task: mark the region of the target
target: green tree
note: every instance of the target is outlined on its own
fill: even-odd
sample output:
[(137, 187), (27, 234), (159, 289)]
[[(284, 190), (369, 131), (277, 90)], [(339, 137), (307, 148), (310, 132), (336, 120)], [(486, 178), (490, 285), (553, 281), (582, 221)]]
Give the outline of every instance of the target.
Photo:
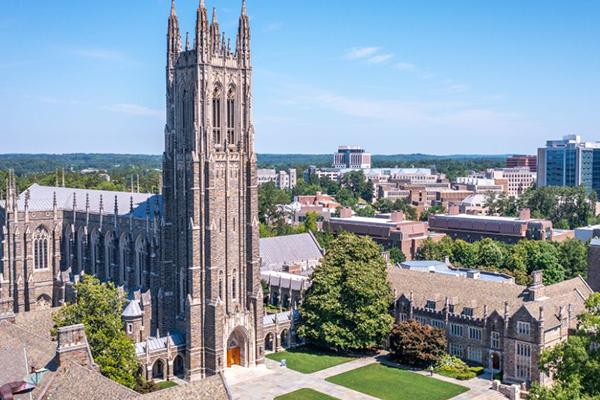
[(586, 300), (586, 311), (578, 317), (579, 323), (577, 332), (569, 336), (567, 340), (543, 352), (540, 358), (540, 369), (547, 374), (553, 373), (555, 384), (551, 389), (534, 388), (531, 399), (577, 399), (600, 398), (600, 354), (600, 350), (594, 344), (600, 343), (600, 293), (595, 293)]
[(94, 360), (98, 364), (103, 375), (130, 388), (135, 388), (136, 381), (139, 377), (139, 367), (133, 342), (128, 338), (122, 328), (121, 314), (124, 302), (115, 286), (111, 283), (101, 283), (97, 278), (87, 275), (75, 286), (77, 296), (76, 303), (67, 305), (59, 310), (54, 318), (55, 326), (60, 327), (78, 324), (84, 324), (88, 340)]
[(390, 336), (390, 350), (393, 357), (401, 363), (413, 366), (424, 367), (432, 365), (438, 361), (445, 355), (447, 343), (444, 331), (427, 325), (423, 325), (413, 320), (408, 320), (394, 326)]
[(371, 239), (346, 233), (342, 233), (333, 241), (322, 262), (313, 273), (311, 286), (307, 291), (301, 310), (301, 321), (298, 331), (299, 335), (316, 344), (339, 350), (362, 350), (379, 347), (389, 333), (393, 319), (389, 312), (392, 296), (386, 273), (386, 264), (379, 247)]
[(578, 240), (568, 239), (559, 245), (560, 259), (565, 269), (567, 279), (568, 278), (572, 278), (578, 276), (586, 277), (588, 266), (587, 255), (588, 249), (586, 244)]
[(387, 251), (389, 251), (390, 259), (394, 264), (399, 264), (407, 260), (402, 250), (398, 247), (392, 247)]
[(478, 265), (483, 268), (490, 269), (495, 269), (502, 265), (504, 260), (504, 255), (500, 244), (488, 238), (484, 239), (476, 243), (477, 259)]
[(454, 241), (452, 248), (452, 254), (451, 259), (452, 263), (461, 266), (471, 268), (477, 267), (477, 250), (473, 244), (472, 244), (459, 239)]

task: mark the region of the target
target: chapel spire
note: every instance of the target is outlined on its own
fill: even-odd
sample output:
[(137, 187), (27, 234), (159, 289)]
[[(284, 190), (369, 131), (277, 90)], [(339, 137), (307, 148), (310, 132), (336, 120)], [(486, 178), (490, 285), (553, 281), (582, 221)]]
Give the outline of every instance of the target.
[(181, 50), (181, 38), (178, 19), (175, 8), (175, 0), (172, 0), (171, 6), (171, 10), (168, 22), (167, 45), (167, 78), (169, 83), (172, 82), (173, 77), (173, 73), (177, 59)]
[(217, 19), (217, 14), (216, 7), (213, 8), (212, 18), (210, 28), (211, 47), (213, 54), (219, 53), (220, 43), (220, 30), (219, 23)]
[(236, 44), (236, 49), (237, 55), (243, 67), (250, 68), (250, 29), (249, 18), (247, 12), (246, 0), (242, 0), (242, 6), (241, 15), (239, 19), (239, 24), (237, 37)]
[(204, 0), (200, 0), (199, 7), (197, 11), (196, 30), (195, 46), (197, 54), (197, 58), (198, 62), (208, 62), (209, 40), (209, 24), (208, 20), (207, 11)]

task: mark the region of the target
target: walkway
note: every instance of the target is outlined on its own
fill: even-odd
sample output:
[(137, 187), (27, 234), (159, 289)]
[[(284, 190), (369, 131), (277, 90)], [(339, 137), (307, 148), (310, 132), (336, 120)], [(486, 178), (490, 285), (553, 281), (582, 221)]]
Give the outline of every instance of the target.
[[(233, 396), (233, 400), (269, 400), (280, 395), (292, 392), (302, 388), (310, 388), (335, 397), (339, 399), (358, 400), (374, 400), (375, 398), (326, 381), (325, 379), (360, 367), (379, 362), (375, 357), (365, 357), (310, 374), (303, 374), (280, 366), (278, 362), (266, 359), (264, 365), (251, 369), (236, 367), (226, 370), (224, 374)], [(501, 394), (489, 390), (489, 381), (482, 379), (474, 379), (467, 381), (460, 381), (435, 374), (435, 378), (467, 387), (471, 390), (451, 400), (500, 400), (505, 399)], [(416, 371), (423, 375), (428, 375), (428, 372)]]

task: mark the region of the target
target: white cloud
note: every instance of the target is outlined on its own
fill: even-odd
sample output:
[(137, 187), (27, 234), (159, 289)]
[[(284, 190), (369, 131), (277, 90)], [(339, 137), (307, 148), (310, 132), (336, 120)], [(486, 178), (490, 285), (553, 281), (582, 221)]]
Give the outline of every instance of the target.
[(151, 108), (135, 104), (125, 103), (120, 104), (116, 104), (111, 106), (103, 107), (103, 109), (119, 113), (128, 114), (128, 115), (146, 117), (160, 118), (164, 118), (164, 110), (153, 109)]
[(385, 62), (391, 59), (394, 55), (390, 53), (386, 53), (388, 54), (379, 54), (372, 57), (366, 61), (370, 64), (380, 64)]
[(414, 71), (418, 68), (415, 65), (407, 62), (399, 62), (394, 65), (394, 67), (396, 70), (404, 72), (405, 71)]
[(373, 56), (381, 49), (378, 47), (362, 47), (358, 48), (354, 48), (346, 52), (345, 57), (346, 58), (351, 60), (368, 58)]

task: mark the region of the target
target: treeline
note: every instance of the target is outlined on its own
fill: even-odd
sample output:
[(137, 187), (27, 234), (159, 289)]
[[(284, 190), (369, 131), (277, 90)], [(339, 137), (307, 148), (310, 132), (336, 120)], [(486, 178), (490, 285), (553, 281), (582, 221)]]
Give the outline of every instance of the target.
[(488, 238), (472, 243), (461, 240), (454, 240), (449, 237), (445, 237), (437, 243), (430, 239), (423, 242), (417, 253), (417, 260), (433, 260), (444, 261), (447, 257), (454, 266), (461, 267), (479, 269), (486, 271), (499, 272), (513, 276), (518, 284), (526, 285), (530, 283), (530, 274), (537, 270), (544, 270), (544, 284), (551, 284), (580, 275), (584, 277), (587, 276), (587, 245), (581, 241), (569, 239), (561, 243), (542, 241), (523, 240), (513, 245), (502, 243)]
[(572, 229), (597, 223), (596, 210), (597, 197), (595, 191), (589, 192), (582, 186), (577, 187), (552, 187), (532, 188), (526, 191), (520, 198), (510, 197), (505, 194), (489, 193), (485, 204), (490, 215), (517, 216), (522, 208), (530, 208), (532, 217), (551, 220), (554, 228), (563, 229)]

